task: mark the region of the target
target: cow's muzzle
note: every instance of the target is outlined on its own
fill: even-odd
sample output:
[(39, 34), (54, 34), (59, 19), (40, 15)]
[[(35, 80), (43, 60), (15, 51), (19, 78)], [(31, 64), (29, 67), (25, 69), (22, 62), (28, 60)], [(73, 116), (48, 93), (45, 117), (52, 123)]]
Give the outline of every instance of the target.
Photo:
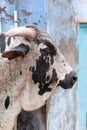
[(68, 74), (66, 74), (64, 79), (59, 81), (58, 87), (59, 86), (60, 86), (65, 89), (72, 88), (75, 83), (77, 80), (77, 74), (73, 71), (72, 71)]

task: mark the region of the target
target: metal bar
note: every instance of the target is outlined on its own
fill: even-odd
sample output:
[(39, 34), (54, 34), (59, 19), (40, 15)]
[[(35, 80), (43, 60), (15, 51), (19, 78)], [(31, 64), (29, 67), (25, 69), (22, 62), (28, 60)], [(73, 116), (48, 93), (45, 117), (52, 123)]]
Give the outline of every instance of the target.
[(2, 18), (0, 18), (0, 32), (2, 32)]
[(15, 5), (14, 16), (14, 27), (17, 28), (18, 26), (19, 21), (18, 18), (18, 0), (15, 1)]
[(1, 28), (2, 24), (0, 20), (0, 32), (2, 32), (2, 26)]
[(17, 10), (14, 10), (14, 25), (16, 29), (18, 26), (18, 14)]

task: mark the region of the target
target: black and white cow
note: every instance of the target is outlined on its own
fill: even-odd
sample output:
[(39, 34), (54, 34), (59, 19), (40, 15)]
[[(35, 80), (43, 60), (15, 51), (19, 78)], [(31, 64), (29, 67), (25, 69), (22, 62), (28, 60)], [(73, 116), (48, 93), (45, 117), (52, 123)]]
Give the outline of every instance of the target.
[(55, 89), (56, 87), (60, 86), (65, 89), (71, 88), (76, 81), (77, 77), (71, 66), (68, 63), (59, 50), (56, 44), (55, 43), (47, 33), (37, 26), (33, 25), (31, 25), (24, 27), (20, 27), (1, 34), (0, 35), (0, 65), (0, 130), (13, 130), (16, 120), (18, 115), (21, 111), (23, 109), (27, 111), (31, 111), (39, 108), (44, 105), (46, 101), (51, 95)]

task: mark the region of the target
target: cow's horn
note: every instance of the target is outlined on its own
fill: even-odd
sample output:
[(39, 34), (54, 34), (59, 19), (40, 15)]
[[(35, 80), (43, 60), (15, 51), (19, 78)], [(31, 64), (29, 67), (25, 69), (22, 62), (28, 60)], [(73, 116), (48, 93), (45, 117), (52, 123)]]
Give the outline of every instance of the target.
[(4, 33), (5, 35), (5, 36), (9, 37), (16, 36), (23, 36), (29, 39), (30, 40), (34, 40), (36, 36), (36, 32), (33, 28), (29, 28), (22, 26), (24, 27), (21, 27), (15, 28), (9, 31)]

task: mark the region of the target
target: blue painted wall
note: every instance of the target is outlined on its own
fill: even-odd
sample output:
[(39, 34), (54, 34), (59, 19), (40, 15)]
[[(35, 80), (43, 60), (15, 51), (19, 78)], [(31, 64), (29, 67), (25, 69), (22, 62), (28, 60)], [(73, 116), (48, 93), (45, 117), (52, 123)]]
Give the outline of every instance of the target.
[[(46, 0), (38, 0), (40, 1), (34, 0), (21, 0), (21, 2), (19, 8), (19, 19), (21, 19), (21, 23), (20, 21), (19, 25), (30, 24), (32, 24), (33, 23), (38, 25), (44, 28), (46, 27)], [(26, 12), (26, 15), (24, 15), (24, 11), (29, 12), (30, 13), (29, 17)]]
[(40, 1), (34, 0), (21, 0), (21, 3), (20, 0), (18, 0), (18, 2), (16, 3), (17, 0), (2, 0), (4, 1), (0, 1), (0, 18), (4, 19), (3, 20), (2, 25), (2, 31), (6, 31), (12, 28), (14, 28), (14, 11), (16, 7), (17, 4), (18, 11), (19, 26), (22, 26), (26, 24), (36, 24), (45, 29), (46, 29), (46, 12), (47, 14), (46, 8), (47, 10), (46, 6), (47, 6), (46, 0), (38, 0)]
[(9, 30), (9, 27), (10, 29), (13, 28), (13, 22), (14, 8), (14, 4), (10, 4), (10, 3), (4, 0), (2, 1), (0, 1), (0, 18), (4, 19), (3, 20), (2, 23), (2, 31), (6, 31)]
[(87, 121), (86, 117), (87, 111), (87, 24), (81, 24), (80, 27), (79, 42), (79, 103), (80, 101), (79, 108), (79, 123), (80, 127), (79, 125), (80, 130), (87, 130), (87, 125), (86, 127), (87, 122), (85, 121)]

